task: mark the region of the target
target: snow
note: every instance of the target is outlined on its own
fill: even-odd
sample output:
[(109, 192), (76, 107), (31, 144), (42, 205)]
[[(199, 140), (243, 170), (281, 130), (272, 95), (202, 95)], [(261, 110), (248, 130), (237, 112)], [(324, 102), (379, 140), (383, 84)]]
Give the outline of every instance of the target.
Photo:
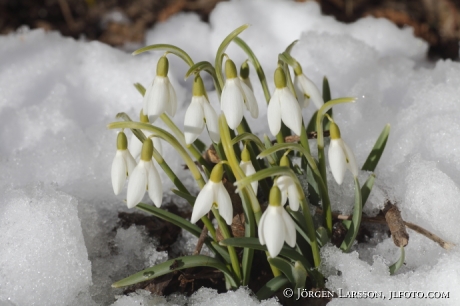
[[(160, 52), (150, 52), (135, 57), (97, 42), (76, 41), (52, 32), (22, 29), (7, 36), (0, 36), (0, 151), (0, 246), (0, 305), (186, 305), (254, 305), (278, 305), (275, 300), (256, 302), (245, 288), (219, 295), (212, 289), (202, 288), (188, 300), (184, 296), (154, 297), (142, 291), (115, 299), (123, 291), (110, 288), (111, 283), (152, 264), (165, 261), (169, 253), (155, 251), (156, 242), (147, 238), (144, 227), (117, 228), (117, 213), (129, 211), (123, 201), (126, 194), (114, 196), (110, 180), (110, 166), (116, 150), (115, 132), (105, 128), (121, 110), (136, 119), (143, 100), (131, 84), (139, 82), (145, 86), (151, 82)], [(375, 216), (387, 198), (396, 202), (405, 220), (420, 225), (452, 243), (459, 244), (457, 224), (460, 177), (460, 134), (458, 98), (460, 94), (460, 64), (451, 61), (425, 62), (426, 43), (414, 37), (411, 28), (399, 29), (386, 20), (367, 17), (347, 26), (323, 15), (315, 2), (250, 0), (221, 2), (210, 16), (210, 24), (204, 23), (193, 13), (181, 13), (151, 29), (147, 35), (147, 43), (172, 43), (187, 50), (195, 61), (211, 61), (222, 39), (239, 25), (252, 24), (241, 36), (255, 52), (264, 67), (270, 89), (274, 90), (273, 77), (277, 57), (293, 40), (300, 39), (291, 54), (302, 64), (305, 74), (319, 86), (325, 74), (329, 79), (333, 97), (354, 96), (359, 98), (356, 103), (334, 107), (334, 117), (341, 129), (343, 138), (355, 152), (358, 164), (362, 165), (384, 125), (390, 123), (392, 128), (386, 150), (376, 170), (376, 184), (364, 211)], [(331, 245), (324, 248), (322, 269), (328, 278), (329, 289), (387, 291), (395, 290), (450, 291), (450, 299), (400, 299), (397, 305), (458, 305), (460, 301), (460, 253), (457, 246), (448, 252), (419, 234), (409, 231), (410, 239), (406, 251), (406, 264), (395, 276), (390, 276), (386, 267), (397, 260), (399, 251), (390, 238), (381, 237), (354, 248), (350, 254), (344, 254)], [(178, 113), (173, 120), (182, 127), (184, 114), (191, 97), (191, 81), (182, 79), (188, 67), (172, 56), (170, 78), (178, 96)], [(329, 182), (333, 209), (343, 213), (350, 213), (353, 202), (353, 182), (348, 172), (342, 186)], [(265, 100), (252, 68), (251, 78), (259, 105), (261, 120), (247, 118), (256, 133), (268, 133)], [(163, 150), (166, 161), (192, 191), (198, 189), (172, 148), (165, 142)], [(329, 305), (394, 305), (388, 300), (336, 299)], [(239, 66), (247, 57), (232, 44), (226, 52)], [(174, 199), (168, 178), (160, 171), (165, 191), (165, 202)], [(193, 240), (184, 232), (178, 243), (186, 244), (184, 254), (193, 251)], [(209, 97), (213, 106), (218, 110), (217, 93), (211, 90)], [(314, 111), (310, 108), (303, 111), (304, 118), (308, 119)], [(361, 184), (368, 177), (368, 172), (362, 172), (359, 177)], [(178, 201), (182, 210), (188, 209), (186, 202)], [(210, 79), (205, 77), (207, 89), (212, 89)]]

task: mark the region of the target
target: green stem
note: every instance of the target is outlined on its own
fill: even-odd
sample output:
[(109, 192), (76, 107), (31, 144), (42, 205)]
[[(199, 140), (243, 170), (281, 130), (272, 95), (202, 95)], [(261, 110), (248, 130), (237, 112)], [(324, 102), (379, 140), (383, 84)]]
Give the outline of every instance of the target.
[[(235, 247), (231, 246), (227, 246), (229, 253), (233, 272), (236, 274), (237, 278), (241, 281), (242, 277), (239, 262), (238, 257), (236, 253)], [(221, 216), (216, 208), (212, 207), (212, 211), (217, 221), (223, 237), (226, 239), (230, 238), (231, 236), (230, 232), (227, 225)]]

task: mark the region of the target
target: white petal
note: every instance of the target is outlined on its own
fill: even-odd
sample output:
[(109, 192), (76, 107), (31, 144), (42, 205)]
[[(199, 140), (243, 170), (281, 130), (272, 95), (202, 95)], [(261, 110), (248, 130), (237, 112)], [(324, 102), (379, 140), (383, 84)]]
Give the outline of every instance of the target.
[(304, 75), (300, 75), (302, 76), (299, 76), (299, 82), (304, 92), (308, 95), (315, 105), (317, 109), (320, 109), (324, 103), (322, 96), (319, 90), (313, 82)]
[(152, 95), (153, 81), (147, 88), (143, 98), (143, 112), (144, 114), (148, 114), (148, 110), (153, 102), (152, 97)]
[(330, 143), (328, 154), (330, 168), (334, 178), (339, 185), (341, 185), (343, 181), (344, 175), (347, 167), (346, 162), (346, 158), (341, 145), (342, 139), (332, 139)]
[(293, 181), (292, 184), (288, 186), (288, 190), (289, 206), (292, 211), (298, 211), (299, 207), (299, 198), (300, 198), (297, 187)]
[(282, 211), (282, 216), (284, 221), (285, 229), (285, 240), (288, 245), (292, 247), (295, 247), (296, 241), (296, 231), (294, 222), (288, 213), (283, 208)]
[(131, 176), (132, 172), (136, 166), (136, 161), (128, 150), (124, 150), (123, 149), (122, 154), (127, 170), (129, 176), (130, 174)]
[(296, 92), (297, 98), (302, 109), (303, 108), (307, 108), (309, 105), (310, 99), (305, 95), (301, 85), (299, 81), (299, 78), (296, 74), (294, 81), (294, 87)]
[(281, 118), (285, 125), (291, 129), (296, 135), (300, 135), (302, 127), (302, 116), (300, 107), (298, 102), (287, 88), (283, 88), (280, 97), (280, 104)]
[(279, 101), (279, 93), (280, 93), (277, 88), (274, 93), (268, 105), (267, 112), (267, 116), (269, 128), (273, 136), (276, 136), (279, 132), (281, 128), (281, 113)]
[(214, 184), (212, 181), (208, 181), (208, 182), (203, 188), (198, 195), (195, 202), (191, 218), (191, 223), (195, 223), (202, 217), (210, 211), (213, 203), (214, 203), (214, 192), (213, 188)]
[(174, 116), (177, 110), (177, 99), (175, 91), (172, 85), (169, 80), (169, 78), (167, 78), (168, 82), (169, 96), (167, 108), (167, 111), (169, 115)]
[(147, 171), (145, 163), (142, 159), (136, 167), (135, 167), (131, 176), (128, 184), (127, 197), (127, 204), (128, 208), (132, 208), (136, 206), (142, 199), (145, 193), (147, 185)]
[(291, 179), (289, 176), (284, 175), (279, 177), (275, 180), (276, 184), (279, 188), (281, 192), (281, 204), (283, 205), (286, 203), (288, 194), (288, 187), (290, 183)]
[(261, 245), (265, 245), (265, 239), (263, 229), (265, 225), (265, 219), (267, 215), (266, 211), (265, 211), (262, 216), (259, 222), (258, 229), (258, 233), (259, 241)]
[(232, 224), (233, 214), (233, 208), (230, 196), (228, 192), (225, 188), (222, 182), (218, 182), (220, 183), (216, 183), (214, 191), (215, 196), (219, 211), (219, 213), (229, 226)]
[[(254, 166), (253, 167), (252, 162), (248, 161), (249, 162), (243, 162), (243, 160), (240, 164), (241, 169), (242, 169), (246, 176), (248, 176), (256, 173)], [(252, 188), (255, 194), (256, 195), (257, 195), (258, 185), (258, 181), (255, 181), (251, 183)]]
[(221, 107), (222, 111), (225, 115), (228, 125), (232, 129), (236, 129), (241, 122), (243, 117), (243, 106), (244, 104), (243, 95), (235, 82), (236, 78), (234, 79), (227, 79), (221, 95)]
[(184, 120), (184, 132), (185, 140), (187, 145), (192, 144), (196, 140), (203, 130), (205, 124), (204, 119), (202, 104), (198, 97), (193, 97), (191, 102), (186, 112)]
[(118, 149), (112, 163), (111, 174), (112, 184), (115, 195), (118, 195), (121, 191), (123, 187), (127, 177), (127, 169), (126, 164), (123, 158), (122, 151)]
[(142, 144), (138, 138), (133, 134), (130, 139), (129, 144), (129, 150), (135, 159), (139, 157), (142, 148)]
[(157, 207), (160, 207), (162, 203), (163, 193), (162, 183), (158, 172), (154, 166), (153, 161), (149, 161), (147, 165), (148, 169), (148, 193), (150, 198)]
[[(154, 148), (158, 151), (160, 155), (163, 155), (162, 143), (160, 139), (161, 138), (155, 137), (152, 138), (153, 142)], [(147, 136), (147, 133), (146, 135), (147, 137), (150, 136), (150, 135)]]
[(220, 140), (220, 136), (218, 124), (218, 118), (217, 114), (213, 108), (209, 103), (207, 100), (202, 103), (203, 110), (209, 135), (211, 139), (214, 143), (218, 143)]
[(266, 211), (267, 215), (265, 221), (263, 229), (263, 233), (267, 247), (271, 257), (276, 257), (282, 249), (284, 243), (286, 231), (284, 221), (282, 215), (282, 207), (278, 206), (276, 207), (269, 205)]
[(255, 96), (252, 90), (243, 82), (239, 82), (244, 94), (246, 106), (250, 113), (253, 118), (257, 118), (259, 113), (258, 106)]
[(346, 157), (346, 158), (348, 161), (347, 165), (349, 170), (351, 171), (354, 177), (357, 177), (358, 175), (358, 169), (354, 154), (347, 144), (343, 141), (342, 142), (343, 147)]
[(169, 89), (166, 78), (162, 77), (156, 76), (154, 80), (151, 97), (151, 101), (153, 101), (149, 104), (148, 111), (148, 116), (151, 116), (154, 120), (168, 109), (169, 93)]

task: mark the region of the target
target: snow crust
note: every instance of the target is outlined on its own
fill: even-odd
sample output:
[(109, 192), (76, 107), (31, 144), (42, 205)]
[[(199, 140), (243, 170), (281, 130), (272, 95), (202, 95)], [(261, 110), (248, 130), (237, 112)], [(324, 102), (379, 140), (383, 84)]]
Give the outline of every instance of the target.
[[(139, 82), (146, 86), (152, 81), (160, 52), (151, 52), (135, 57), (97, 42), (74, 41), (57, 33), (23, 29), (7, 36), (0, 36), (0, 192), (0, 305), (211, 305), (277, 305), (275, 300), (256, 302), (245, 288), (223, 294), (203, 288), (186, 301), (184, 296), (152, 297), (142, 291), (115, 299), (123, 291), (110, 288), (111, 283), (138, 270), (167, 259), (168, 254), (155, 251), (155, 242), (148, 239), (142, 226), (115, 230), (118, 211), (128, 211), (123, 201), (126, 195), (114, 196), (110, 181), (110, 166), (116, 150), (116, 131), (107, 130), (106, 126), (121, 110), (136, 119), (143, 100), (131, 84)], [(323, 76), (328, 76), (333, 97), (354, 96), (359, 98), (355, 104), (334, 107), (334, 116), (348, 145), (354, 150), (358, 164), (362, 165), (384, 125), (390, 123), (392, 128), (386, 151), (376, 170), (376, 185), (363, 211), (374, 216), (388, 199), (396, 202), (405, 220), (418, 224), (452, 243), (460, 244), (458, 232), (460, 168), (460, 106), (460, 64), (451, 61), (425, 62), (426, 43), (414, 37), (411, 28), (399, 29), (385, 19), (365, 18), (347, 26), (323, 15), (315, 2), (252, 0), (221, 2), (210, 16), (210, 24), (203, 23), (195, 14), (182, 13), (153, 28), (147, 35), (147, 43), (173, 43), (189, 52), (195, 62), (203, 60), (211, 61), (222, 39), (239, 25), (252, 24), (241, 36), (253, 50), (261, 62), (271, 89), (278, 56), (293, 40), (299, 39), (291, 54), (302, 64), (304, 72), (320, 88)], [(331, 289), (386, 291), (395, 290), (450, 291), (450, 299), (403, 299), (398, 301), (358, 299), (335, 299), (330, 305), (412, 305), (458, 305), (460, 301), (460, 253), (457, 246), (448, 251), (410, 230), (410, 240), (406, 250), (406, 265), (394, 276), (390, 276), (386, 266), (397, 260), (399, 251), (386, 236), (358, 247), (351, 254), (344, 254), (331, 245), (324, 248), (322, 269), (328, 277), (327, 287)], [(190, 96), (191, 80), (183, 81), (187, 66), (171, 56), (170, 78), (178, 97), (178, 113), (174, 120), (181, 127)], [(341, 187), (329, 181), (333, 209), (346, 214), (351, 212), (353, 201), (353, 181), (348, 173)], [(246, 117), (256, 133), (269, 133), (265, 119), (266, 103), (252, 68), (251, 76), (259, 106), (261, 120)], [(171, 147), (165, 143), (163, 150), (166, 161), (192, 191), (198, 189)], [(247, 57), (232, 44), (226, 52), (239, 66)], [(172, 184), (160, 170), (165, 190), (165, 201), (172, 199)], [(210, 102), (219, 111), (216, 92), (209, 91)], [(308, 120), (314, 109), (303, 110), (304, 119)], [(362, 184), (369, 174), (362, 172), (359, 177)], [(205, 78), (207, 89), (212, 89), (211, 79)], [(183, 202), (180, 209), (189, 209)]]

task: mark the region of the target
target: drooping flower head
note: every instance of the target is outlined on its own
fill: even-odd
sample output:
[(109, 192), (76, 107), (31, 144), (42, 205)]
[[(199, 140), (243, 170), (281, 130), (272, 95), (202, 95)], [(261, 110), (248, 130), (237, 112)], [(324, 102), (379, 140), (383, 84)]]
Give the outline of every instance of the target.
[(128, 186), (127, 197), (127, 204), (128, 208), (133, 208), (141, 201), (147, 189), (150, 198), (157, 207), (161, 207), (163, 192), (162, 183), (159, 174), (154, 165), (152, 160), (153, 148), (154, 150), (153, 142), (149, 137), (143, 143), (140, 161), (134, 169), (131, 176)]
[(127, 148), (128, 144), (126, 134), (122, 131), (118, 133), (117, 140), (117, 151), (114, 159), (112, 163), (111, 173), (112, 183), (113, 188), (115, 195), (118, 195), (123, 187), (126, 181), (127, 177), (131, 175), (136, 165), (136, 163), (133, 157)]
[[(129, 150), (134, 158), (134, 160), (138, 158), (141, 152), (142, 146), (143, 145), (141, 141), (133, 134), (132, 135), (129, 144)], [(162, 145), (160, 139), (156, 137), (153, 138), (153, 143), (155, 148), (160, 154), (161, 155), (163, 154), (162, 149)], [(148, 117), (149, 116), (144, 115), (143, 110), (141, 110), (140, 113), (140, 119), (139, 121), (143, 123), (150, 123)], [(143, 132), (147, 138), (153, 134), (147, 130), (143, 130)]]
[(243, 62), (240, 68), (240, 73), (239, 77), (242, 83), (243, 82), (252, 92), (253, 90), (252, 84), (249, 78), (250, 70), (248, 62), (248, 60), (247, 60)]
[(319, 90), (315, 84), (308, 78), (303, 74), (300, 64), (298, 64), (294, 70), (295, 76), (294, 81), (294, 85), (296, 90), (296, 94), (302, 108), (307, 108), (309, 104), (310, 99), (318, 110), (319, 110), (324, 103), (322, 96)]
[(226, 59), (225, 68), (226, 79), (224, 87), (222, 91), (221, 100), (221, 108), (227, 120), (228, 126), (232, 129), (236, 129), (243, 119), (244, 107), (248, 110), (253, 118), (258, 118), (258, 105), (252, 90), (238, 78), (236, 67), (234, 63), (230, 59)]
[(330, 121), (330, 135), (331, 139), (328, 154), (330, 167), (334, 178), (340, 186), (342, 184), (346, 169), (350, 170), (354, 177), (357, 177), (358, 173), (358, 169), (354, 155), (352, 151), (348, 146), (341, 138), (339, 127), (335, 123), (334, 121)]
[(150, 117), (151, 122), (154, 122), (159, 116), (165, 112), (171, 116), (175, 115), (177, 108), (177, 101), (175, 91), (170, 82), (169, 77), (168, 79), (169, 63), (166, 56), (162, 56), (157, 63), (156, 74), (151, 86), (148, 87), (144, 95), (143, 106), (143, 112)]
[[(252, 175), (252, 174), (256, 173), (255, 169), (251, 161), (249, 151), (245, 145), (244, 148), (241, 154), (241, 159), (240, 166), (246, 176)], [(258, 187), (258, 181), (251, 182), (251, 186), (255, 194), (256, 195), (257, 195)]]
[[(289, 198), (289, 206), (291, 210), (296, 211), (299, 209), (300, 198), (300, 194), (294, 181), (290, 176), (286, 175), (282, 175), (276, 179), (275, 183), (280, 189), (282, 198), (281, 199), (281, 204), (284, 205)], [(280, 162), (280, 166), (285, 166), (290, 167), (289, 159), (287, 155), (283, 155)]]
[(218, 126), (218, 118), (216, 113), (210, 104), (207, 98), (203, 82), (199, 75), (195, 77), (193, 88), (193, 93), (192, 100), (186, 112), (184, 122), (184, 133), (186, 144), (188, 145), (194, 142), (199, 136), (203, 130), (206, 124), (211, 140), (217, 144), (220, 140), (220, 136)]
[(262, 246), (266, 244), (269, 253), (271, 257), (276, 257), (280, 252), (285, 241), (289, 246), (294, 247), (296, 243), (296, 231), (294, 222), (281, 204), (281, 193), (279, 188), (275, 185), (270, 189), (269, 205), (260, 219), (258, 231), (259, 241)]
[(302, 127), (302, 120), (301, 109), (295, 97), (287, 87), (286, 75), (281, 67), (278, 67), (275, 71), (275, 75), (274, 77), (276, 89), (270, 100), (268, 107), (267, 114), (269, 128), (272, 135), (276, 136), (279, 132), (281, 128), (281, 121), (295, 133), (300, 136)]
[(230, 196), (223, 184), (222, 180), (223, 174), (223, 167), (221, 163), (214, 166), (209, 180), (199, 193), (195, 201), (190, 222), (195, 223), (210, 211), (214, 204), (219, 209), (219, 213), (229, 226), (232, 224), (233, 214), (233, 208)]

